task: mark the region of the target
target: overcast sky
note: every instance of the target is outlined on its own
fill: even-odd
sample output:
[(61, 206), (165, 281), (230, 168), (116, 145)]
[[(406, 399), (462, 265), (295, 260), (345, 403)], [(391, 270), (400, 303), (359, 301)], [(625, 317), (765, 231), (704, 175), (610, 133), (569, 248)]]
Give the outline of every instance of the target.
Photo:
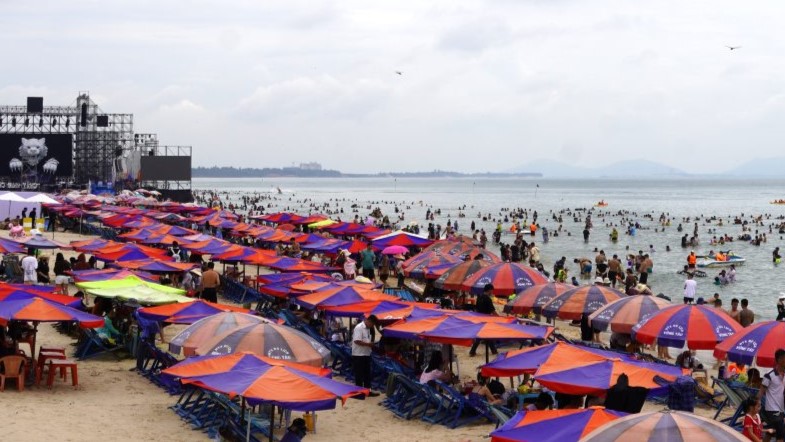
[[(0, 67), (0, 104), (24, 104), (27, 95), (44, 95), (46, 105), (73, 103), (79, 91), (89, 91), (105, 112), (134, 113), (136, 132), (157, 132), (164, 144), (193, 144), (194, 164), (276, 167), (317, 160), (327, 167), (352, 172), (402, 170), (502, 171), (544, 157), (592, 167), (617, 160), (646, 158), (694, 172), (725, 170), (749, 158), (781, 155), (785, 138), (785, 2), (691, 1), (461, 1), (398, 0), (394, 1), (174, 1), (15, 1), (0, 0), (0, 34), (4, 55)], [(725, 45), (743, 46), (731, 52)]]

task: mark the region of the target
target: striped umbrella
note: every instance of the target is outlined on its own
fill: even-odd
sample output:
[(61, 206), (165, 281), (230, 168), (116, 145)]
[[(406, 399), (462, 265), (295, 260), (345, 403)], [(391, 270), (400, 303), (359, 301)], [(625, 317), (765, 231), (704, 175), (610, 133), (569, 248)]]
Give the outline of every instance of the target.
[(466, 257), (471, 260), (475, 259), (478, 256), (482, 256), (481, 260), (491, 263), (497, 263), (502, 262), (498, 256), (491, 252), (479, 246), (479, 242), (476, 242), (470, 238), (464, 237), (459, 237), (458, 239), (450, 240), (444, 240), (438, 241), (425, 248), (423, 251), (430, 251), (462, 257)]
[(325, 307), (324, 310), (327, 315), (338, 317), (366, 317), (372, 314), (382, 321), (388, 321), (399, 320), (408, 317), (414, 312), (416, 308), (423, 309), (430, 309), (436, 312), (440, 311), (437, 304), (402, 301), (370, 301), (340, 306), (329, 307)]
[(77, 298), (70, 296), (37, 290), (31, 286), (23, 287), (13, 286), (9, 284), (0, 284), (0, 301), (16, 301), (30, 299), (38, 297), (43, 299), (74, 308), (78, 308), (82, 303), (82, 299)]
[(184, 384), (188, 384), (233, 396), (241, 396), (252, 405), (267, 403), (287, 409), (302, 411), (315, 411), (335, 408), (336, 399), (343, 402), (350, 397), (367, 395), (369, 390), (329, 379), (330, 369), (318, 369), (300, 364), (260, 356), (246, 352), (222, 356), (213, 356), (190, 358), (162, 371), (163, 376), (172, 379), (178, 379)]
[(493, 264), (491, 262), (484, 260), (473, 260), (463, 262), (449, 269), (434, 282), (435, 287), (446, 290), (460, 290), (462, 283), (468, 278), (478, 271)]
[(658, 345), (679, 348), (683, 348), (686, 342), (688, 349), (714, 349), (717, 343), (721, 342), (742, 330), (742, 326), (722, 310), (704, 305), (674, 305), (660, 310), (636, 325), (632, 330), (632, 338), (644, 344), (652, 344), (656, 342)]
[(594, 285), (586, 285), (588, 286), (577, 287), (566, 291), (543, 306), (542, 311), (545, 316), (550, 317), (558, 317), (562, 319), (577, 320), (581, 318), (583, 314), (590, 314), (613, 301), (627, 296), (625, 294), (609, 287)]
[[(406, 320), (398, 322), (390, 326), (384, 328), (382, 332), (385, 337), (405, 339), (418, 339), (422, 334), (435, 329), (451, 317), (449, 314), (442, 314), (438, 316), (433, 316), (426, 314), (418, 317), (411, 317)], [(487, 315), (461, 315), (460, 317), (465, 320), (471, 322), (491, 322), (510, 323), (515, 319), (508, 317), (503, 317)], [(444, 313), (440, 309), (435, 312)]]
[(658, 412), (632, 414), (608, 423), (598, 428), (584, 438), (582, 442), (658, 442), (662, 441), (673, 442), (719, 442), (748, 441), (745, 437), (731, 427), (716, 421), (690, 413), (678, 411), (663, 410)]
[(532, 374), (538, 383), (556, 392), (578, 395), (591, 394), (602, 394), (617, 382), (620, 375), (625, 373), (628, 377), (630, 386), (653, 388), (660, 387), (653, 379), (660, 377), (668, 381), (673, 381), (683, 373), (681, 368), (670, 365), (644, 362), (636, 360), (630, 356), (614, 352), (592, 349), (565, 343), (558, 343), (509, 352), (505, 355), (482, 367), (482, 374), (488, 376), (515, 376), (521, 374)]
[(782, 348), (785, 341), (785, 322), (777, 321), (765, 321), (747, 327), (717, 345), (714, 350), (714, 356), (719, 359), (726, 358), (730, 361), (750, 365), (755, 364), (762, 367), (771, 367), (775, 366), (774, 354), (777, 349)]
[(381, 291), (368, 289), (355, 286), (340, 286), (338, 287), (312, 293), (298, 297), (295, 302), (310, 309), (317, 308), (323, 308), (329, 306), (336, 306), (350, 304), (365, 301), (395, 301), (399, 299), (397, 296), (389, 295), (382, 293)]
[(433, 329), (420, 334), (419, 337), (428, 341), (454, 345), (471, 346), (476, 339), (513, 341), (528, 340), (535, 340), (539, 341), (547, 338), (553, 332), (553, 327), (525, 325), (514, 323), (482, 322), (475, 322), (455, 316), (451, 316)]
[(242, 313), (232, 312), (225, 312), (216, 314), (197, 321), (192, 324), (183, 330), (170, 341), (169, 346), (170, 353), (178, 354), (182, 351), (185, 356), (191, 356), (195, 354), (195, 349), (214, 336), (249, 325), (270, 322), (269, 320), (260, 317)]
[(390, 246), (396, 245), (408, 247), (423, 247), (431, 244), (433, 241), (427, 238), (404, 231), (397, 231), (374, 238), (371, 242), (374, 249), (382, 250), (383, 249)]
[(524, 290), (504, 306), (504, 312), (509, 313), (526, 315), (533, 311), (539, 314), (543, 306), (559, 295), (575, 287), (567, 284), (552, 282), (554, 283), (539, 284)]
[(424, 279), (426, 273), (429, 269), (446, 265), (456, 265), (462, 262), (460, 259), (451, 255), (443, 255), (438, 253), (428, 252), (411, 258), (402, 264), (403, 268), (404, 274), (412, 278)]
[(269, 322), (249, 325), (224, 332), (204, 341), (194, 352), (198, 355), (224, 355), (239, 352), (250, 352), (273, 359), (286, 360), (316, 367), (321, 367), (329, 363), (331, 359), (330, 350), (308, 335), (290, 327)]
[(5, 238), (0, 238), (0, 253), (6, 254), (11, 253), (25, 253), (25, 248), (18, 243)]
[(230, 312), (252, 313), (252, 311), (238, 307), (208, 302), (200, 299), (196, 299), (191, 302), (170, 304), (151, 307), (146, 307), (139, 309), (140, 316), (153, 321), (166, 322), (180, 324), (191, 324), (201, 319), (223, 312), (232, 311)]
[(105, 324), (102, 317), (89, 314), (62, 304), (38, 297), (32, 297), (27, 299), (9, 300), (0, 302), (0, 325), (5, 325), (10, 321), (25, 321), (37, 323), (42, 322), (77, 322), (82, 328), (92, 328), (101, 327)]
[(477, 294), (481, 294), (488, 283), (494, 286), (493, 294), (499, 296), (508, 296), (514, 293), (519, 293), (528, 288), (538, 284), (543, 284), (548, 282), (546, 277), (534, 268), (518, 263), (507, 263), (505, 262), (492, 265), (479, 270), (462, 283), (461, 290)]
[(671, 305), (671, 303), (665, 299), (654, 296), (646, 295), (624, 297), (612, 302), (597, 310), (589, 316), (589, 320), (594, 330), (606, 331), (609, 325), (613, 332), (630, 334), (633, 327), (638, 323), (646, 319), (653, 314), (661, 309)]
[(592, 407), (585, 409), (571, 409), (524, 411), (519, 412), (501, 427), (491, 433), (491, 442), (523, 442), (527, 441), (550, 442), (577, 442), (583, 437), (602, 425), (627, 415), (627, 413), (611, 410), (607, 410), (603, 407)]

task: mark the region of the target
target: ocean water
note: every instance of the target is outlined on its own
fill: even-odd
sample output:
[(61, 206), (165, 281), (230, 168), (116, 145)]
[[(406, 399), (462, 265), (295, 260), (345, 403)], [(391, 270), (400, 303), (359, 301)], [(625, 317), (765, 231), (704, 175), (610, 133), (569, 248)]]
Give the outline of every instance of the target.
[[(470, 236), (470, 221), (490, 234), (496, 226), (495, 221), (482, 221), (478, 214), (495, 219), (503, 217), (502, 208), (525, 208), (538, 211), (538, 223), (552, 232), (560, 225), (550, 217), (562, 212), (564, 232), (543, 245), (539, 231), (536, 238), (545, 267), (550, 270), (554, 261), (566, 255), (571, 276), (580, 273), (572, 260), (579, 257), (595, 258), (594, 248), (603, 249), (608, 257), (616, 253), (621, 257), (654, 246), (654, 271), (648, 279), (654, 293), (663, 293), (681, 303), (684, 277), (675, 273), (684, 267), (689, 249), (681, 249), (680, 238), (685, 233), (691, 234), (697, 216), (701, 243), (695, 250), (700, 255), (712, 250), (731, 250), (748, 261), (737, 269), (737, 282), (726, 286), (713, 285), (713, 278), (720, 269), (704, 269), (710, 276), (698, 279), (698, 295), (708, 299), (716, 292), (720, 294), (725, 308), (729, 308), (731, 298), (747, 298), (759, 319), (773, 319), (776, 315), (775, 305), (780, 292), (785, 292), (785, 265), (775, 266), (771, 258), (772, 251), (785, 243), (776, 226), (785, 221), (785, 206), (768, 204), (771, 200), (785, 198), (785, 180), (664, 179), (660, 180), (604, 179), (476, 178), (337, 178), (193, 179), (194, 189), (218, 192), (224, 201), (238, 201), (239, 195), (255, 193), (266, 197), (267, 212), (286, 210), (304, 214), (322, 212), (322, 205), (327, 202), (333, 210), (343, 208), (342, 220), (351, 220), (354, 216), (351, 207), (354, 203), (362, 220), (369, 214), (368, 206), (379, 207), (394, 220), (396, 205), (404, 214), (406, 223), (413, 222), (426, 226), (425, 213), (428, 208), (442, 210), (434, 222), (444, 226), (447, 220), (458, 220), (459, 232)], [(736, 239), (742, 232), (741, 226), (732, 224), (736, 216), (748, 221), (763, 215), (762, 224), (751, 226), (753, 232), (767, 233), (768, 241), (757, 247), (741, 240), (723, 246), (709, 246), (711, 236), (728, 234)], [(565, 212), (574, 209), (592, 209), (593, 228), (587, 245), (582, 238), (583, 220), (576, 222)], [(642, 227), (634, 237), (623, 234), (622, 217), (637, 221)], [(620, 233), (618, 243), (612, 244), (609, 238), (612, 225), (616, 225)], [(663, 230), (658, 221), (661, 213), (671, 219), (671, 225)], [(604, 208), (592, 208), (601, 198), (610, 204)], [(511, 243), (513, 236), (504, 234), (502, 241)], [(676, 231), (679, 223), (685, 225), (683, 234)], [(489, 249), (498, 253), (498, 247), (489, 243)], [(467, 217), (457, 218), (462, 211)]]

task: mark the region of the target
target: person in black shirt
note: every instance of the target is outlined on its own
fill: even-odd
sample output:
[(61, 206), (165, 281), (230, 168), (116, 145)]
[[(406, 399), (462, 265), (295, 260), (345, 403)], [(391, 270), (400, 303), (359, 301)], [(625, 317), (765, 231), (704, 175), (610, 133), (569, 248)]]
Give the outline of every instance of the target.
[[(476, 311), (483, 314), (496, 315), (496, 310), (491, 297), (492, 292), (495, 287), (491, 284), (486, 284), (482, 294), (478, 296), (476, 304)], [(480, 339), (475, 339), (469, 353), (472, 357), (476, 355), (476, 351), (481, 341)], [(492, 353), (493, 355), (497, 354), (497, 349), (492, 341), (484, 341)]]

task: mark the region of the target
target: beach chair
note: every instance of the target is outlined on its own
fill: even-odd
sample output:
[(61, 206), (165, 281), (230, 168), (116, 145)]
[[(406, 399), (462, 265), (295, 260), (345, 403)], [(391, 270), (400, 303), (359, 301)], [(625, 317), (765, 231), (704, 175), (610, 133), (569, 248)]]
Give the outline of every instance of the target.
[(392, 374), (396, 377), (398, 386), (391, 399), (391, 406), (388, 407), (393, 413), (402, 418), (408, 420), (414, 417), (421, 416), (427, 411), (431, 402), (432, 395), (423, 384), (408, 378), (401, 374)]
[[(715, 385), (724, 393), (725, 398), (720, 404), (714, 416), (714, 420), (717, 420), (741, 431), (742, 423), (742, 419), (745, 414), (745, 410), (743, 410), (742, 404), (746, 399), (757, 395), (757, 390), (747, 387), (742, 384), (738, 384), (715, 378), (712, 378)], [(729, 417), (718, 419), (721, 414), (727, 406), (732, 407), (733, 412)]]
[(435, 381), (441, 391), (443, 396), (447, 401), (439, 404), (446, 408), (442, 410), (446, 415), (442, 423), (450, 428), (454, 428), (468, 424), (485, 417), (483, 411), (478, 409), (452, 387), (440, 381)]
[(84, 360), (107, 353), (111, 354), (119, 360), (123, 358), (116, 353), (126, 350), (125, 346), (120, 343), (118, 343), (113, 346), (106, 344), (94, 330), (90, 329), (81, 329), (82, 338), (76, 349), (75, 355), (77, 359)]
[(504, 424), (512, 418), (512, 412), (506, 408), (488, 404), (488, 408), (489, 412), (495, 417), (495, 429)]

